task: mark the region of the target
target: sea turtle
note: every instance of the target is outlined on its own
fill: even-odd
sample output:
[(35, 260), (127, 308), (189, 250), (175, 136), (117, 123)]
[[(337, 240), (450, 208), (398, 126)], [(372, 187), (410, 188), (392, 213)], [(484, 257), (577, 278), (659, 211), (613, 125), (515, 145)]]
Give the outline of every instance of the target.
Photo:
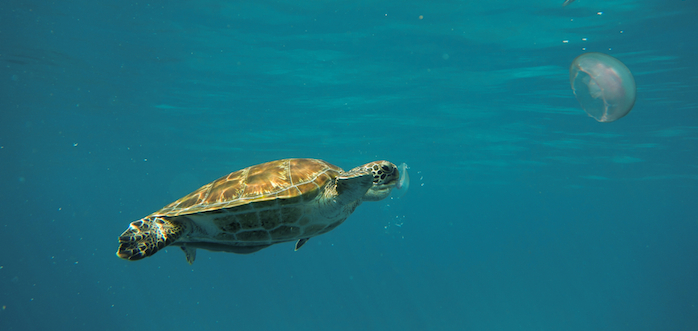
[(339, 225), (364, 201), (377, 201), (386, 198), (399, 181), (399, 170), (393, 163), (386, 161), (371, 162), (346, 172), (340, 168), (321, 160), (313, 159), (285, 159), (256, 165), (231, 173), (208, 184), (152, 214), (131, 223), (129, 227), (119, 238), (120, 245), (116, 254), (122, 259), (137, 260), (153, 255), (159, 250), (169, 245), (179, 246), (184, 252), (189, 263), (194, 263), (197, 248), (243, 254), (255, 252), (277, 243), (296, 241), (295, 247), (296, 251), (310, 238), (330, 231)]

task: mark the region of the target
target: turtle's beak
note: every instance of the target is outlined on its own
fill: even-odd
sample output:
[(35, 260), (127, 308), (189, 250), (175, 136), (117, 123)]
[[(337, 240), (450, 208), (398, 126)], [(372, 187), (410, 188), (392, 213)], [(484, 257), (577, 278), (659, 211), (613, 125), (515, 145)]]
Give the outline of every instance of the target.
[(364, 201), (378, 201), (383, 199), (389, 196), (395, 184), (390, 185), (382, 184), (374, 184), (366, 193), (363, 198)]
[(387, 181), (382, 183), (383, 184), (375, 184), (374, 182), (374, 186), (379, 185), (388, 188), (392, 189), (393, 188), (398, 184), (399, 174), (399, 173), (396, 169), (395, 177), (394, 177)]

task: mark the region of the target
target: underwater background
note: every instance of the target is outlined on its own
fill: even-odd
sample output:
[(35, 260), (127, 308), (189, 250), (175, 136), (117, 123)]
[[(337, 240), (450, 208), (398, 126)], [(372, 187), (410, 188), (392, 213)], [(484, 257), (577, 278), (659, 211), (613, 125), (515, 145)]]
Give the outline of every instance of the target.
[[(5, 1), (0, 2), (0, 330), (21, 330), (698, 330), (698, 43), (698, 4), (694, 1), (632, 0), (578, 0), (564, 7), (561, 0), (511, 1), (70, 1)], [(134, 222), (216, 178), (249, 165), (290, 157), (320, 158), (346, 169), (379, 159), (408, 164), (411, 182), (406, 196), (362, 204), (345, 223), (294, 252), (292, 243), (278, 244), (248, 256), (199, 250), (196, 263), (189, 265), (178, 247), (169, 247), (144, 260), (129, 262), (115, 257), (119, 235)], [(638, 99), (631, 113), (612, 123), (599, 123), (583, 112), (570, 87), (569, 67), (574, 58), (586, 52), (602, 52), (618, 58), (634, 73)]]

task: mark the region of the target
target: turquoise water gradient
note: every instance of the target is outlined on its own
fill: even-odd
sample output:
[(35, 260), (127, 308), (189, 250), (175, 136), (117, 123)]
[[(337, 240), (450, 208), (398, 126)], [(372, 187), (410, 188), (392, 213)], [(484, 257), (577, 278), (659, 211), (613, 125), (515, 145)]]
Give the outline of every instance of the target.
[[(5, 1), (0, 4), (0, 330), (698, 330), (698, 65), (698, 6), (694, 1), (580, 0), (562, 8), (562, 0), (508, 1), (83, 1)], [(253, 164), (289, 157), (318, 157), (347, 169), (381, 158), (410, 165), (410, 188), (404, 198), (365, 203), (339, 228), (311, 240), (297, 253), (290, 242), (245, 255), (201, 251), (191, 267), (176, 246), (134, 263), (115, 257), (119, 235), (134, 221), (222, 175)], [(568, 68), (573, 59), (584, 52), (603, 52), (619, 59), (634, 73), (638, 100), (630, 114), (612, 123), (599, 123), (585, 114), (571, 91)]]

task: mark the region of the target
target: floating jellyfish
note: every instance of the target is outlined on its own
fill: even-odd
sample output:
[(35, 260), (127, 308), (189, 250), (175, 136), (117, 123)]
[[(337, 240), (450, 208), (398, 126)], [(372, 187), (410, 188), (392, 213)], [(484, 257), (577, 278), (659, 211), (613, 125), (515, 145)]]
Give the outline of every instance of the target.
[(400, 174), (396, 188), (393, 192), (393, 197), (400, 198), (405, 195), (409, 187), (409, 176), (407, 171), (408, 167), (404, 162), (398, 166), (399, 174)]
[(636, 96), (636, 87), (634, 79), (630, 71), (622, 62), (611, 56), (601, 53), (592, 52), (580, 55), (573, 61), (570, 67), (570, 81), (574, 94), (587, 114), (600, 122), (612, 122), (628, 114), (634, 105)]

